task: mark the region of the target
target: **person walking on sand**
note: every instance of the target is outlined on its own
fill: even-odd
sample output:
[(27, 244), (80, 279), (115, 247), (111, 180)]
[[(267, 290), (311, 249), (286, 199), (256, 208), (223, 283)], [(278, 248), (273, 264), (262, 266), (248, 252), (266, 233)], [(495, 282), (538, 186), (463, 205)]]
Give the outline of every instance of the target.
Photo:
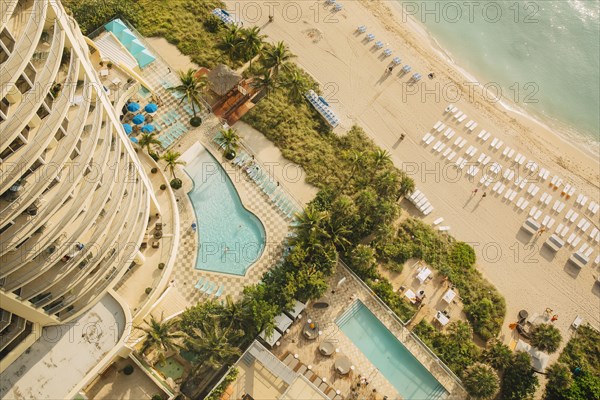
[(485, 191), (482, 196), (482, 199), (486, 197), (487, 195), (487, 194)]
[(551, 319), (551, 322), (553, 322), (557, 320), (558, 319), (558, 315), (556, 314), (554, 314)]
[(475, 188), (472, 192), (472, 196), (476, 195), (478, 191), (478, 188)]

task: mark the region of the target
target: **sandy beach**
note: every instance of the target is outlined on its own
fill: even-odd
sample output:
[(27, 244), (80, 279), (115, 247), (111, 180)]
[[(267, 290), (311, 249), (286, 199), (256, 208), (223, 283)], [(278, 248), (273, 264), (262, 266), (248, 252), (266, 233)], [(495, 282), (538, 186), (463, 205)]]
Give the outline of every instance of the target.
[[(470, 91), (461, 72), (446, 60), (429, 39), (414, 23), (398, 23), (402, 17), (389, 4), (378, 1), (342, 2), (343, 10), (335, 12), (323, 2), (282, 2), (275, 5), (274, 22), (268, 23), (268, 2), (258, 2), (263, 14), (247, 11), (238, 2), (227, 1), (228, 10), (238, 11), (245, 26), (258, 25), (271, 41), (284, 40), (298, 57), (294, 59), (320, 83), (324, 95), (343, 122), (335, 132), (341, 135), (354, 124), (361, 125), (377, 144), (391, 152), (394, 162), (410, 174), (435, 208), (424, 220), (431, 222), (441, 216), (453, 236), (474, 245), (481, 271), (506, 296), (507, 315), (502, 334), (508, 343), (511, 332), (507, 325), (515, 321), (519, 310), (526, 309), (532, 314), (550, 308), (560, 317), (555, 323), (568, 340), (570, 323), (579, 315), (596, 327), (600, 327), (600, 286), (594, 283), (599, 270), (593, 263), (598, 254), (598, 245), (588, 237), (594, 226), (598, 226), (598, 218), (574, 202), (580, 192), (598, 203), (600, 166), (593, 156), (570, 144), (543, 126), (486, 99), (485, 94), (476, 88)], [(544, 182), (528, 171), (528, 180), (541, 188), (535, 196), (528, 196), (526, 187), (520, 190), (515, 200), (509, 203), (491, 190), (494, 183), (486, 188), (479, 184), (485, 167), (473, 178), (454, 166), (454, 161), (472, 145), (479, 150), (469, 161), (475, 164), (482, 151), (491, 157), (490, 165), (496, 161), (504, 168), (518, 169), (524, 174), (524, 165), (513, 166), (515, 155), (520, 154), (551, 172)], [(566, 246), (555, 255), (542, 245), (561, 222), (582, 239), (575, 248)], [(547, 215), (556, 220), (552, 227), (538, 237), (527, 236), (520, 228), (533, 205), (543, 210), (540, 221)], [(463, 149), (452, 148), (459, 154), (450, 163), (431, 148), (439, 139), (450, 147), (459, 135), (468, 141)], [(455, 130), (456, 137), (445, 141), (441, 133), (426, 147), (421, 140), (438, 120)], [(363, 24), (394, 53), (386, 59), (355, 30)], [(589, 264), (580, 270), (566, 260), (586, 242), (594, 248)], [(576, 188), (575, 194), (568, 199), (547, 185), (555, 174)], [(386, 69), (395, 55), (402, 57), (402, 65), (410, 64), (413, 71), (403, 76), (399, 74), (400, 66), (388, 75)], [(459, 123), (443, 110), (452, 102), (469, 117)], [(574, 223), (565, 224), (564, 215), (572, 208), (580, 215)], [(583, 216), (590, 221), (591, 226), (585, 234), (575, 227)], [(567, 203), (561, 213), (553, 213), (551, 209), (555, 199)], [(522, 195), (530, 204), (522, 211), (515, 207), (515, 203)], [(484, 143), (477, 137), (482, 128), (492, 133), (491, 138)], [(411, 85), (408, 80), (415, 71), (425, 77), (417, 84)], [(540, 196), (547, 191), (553, 198), (549, 205), (540, 205)], [(511, 160), (501, 156), (506, 145), (516, 150)], [(494, 136), (505, 143), (499, 150), (489, 148)], [(478, 123), (477, 128), (471, 132), (464, 127), (471, 119)], [(406, 201), (402, 204), (408, 212), (423, 216)], [(429, 72), (435, 72), (435, 79), (426, 78)], [(479, 191), (475, 197), (470, 195), (476, 186)], [(398, 140), (403, 132), (406, 140)]]

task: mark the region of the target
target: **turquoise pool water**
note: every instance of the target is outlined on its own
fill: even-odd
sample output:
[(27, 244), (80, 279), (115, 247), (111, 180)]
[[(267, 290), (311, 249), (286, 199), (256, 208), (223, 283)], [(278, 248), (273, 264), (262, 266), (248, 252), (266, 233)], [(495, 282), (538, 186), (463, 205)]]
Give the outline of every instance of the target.
[(412, 400), (431, 399), (441, 399), (448, 394), (438, 381), (431, 374), (404, 346), (362, 302), (356, 301), (347, 311), (335, 321), (345, 335), (350, 338), (353, 342), (369, 360), (397, 390), (403, 398)]
[(265, 246), (266, 236), (263, 225), (255, 215), (245, 209), (234, 186), (229, 177), (219, 164), (208, 151), (203, 148), (199, 155), (186, 164), (185, 170), (194, 182), (194, 188), (188, 195), (194, 207), (196, 217), (199, 241), (198, 252), (195, 269), (238, 275), (245, 275), (247, 270), (260, 256)]

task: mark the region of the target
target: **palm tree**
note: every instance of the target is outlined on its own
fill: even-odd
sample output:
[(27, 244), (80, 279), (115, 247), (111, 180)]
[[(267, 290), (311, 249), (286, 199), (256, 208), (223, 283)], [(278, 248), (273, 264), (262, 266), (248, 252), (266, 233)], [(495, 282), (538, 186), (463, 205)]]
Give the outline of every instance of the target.
[[(189, 69), (186, 71), (179, 71), (178, 73), (181, 84), (175, 87), (168, 89), (183, 95), (179, 104), (186, 100), (192, 105), (193, 116), (192, 120), (196, 120), (198, 119), (196, 111), (196, 106), (200, 110), (202, 106), (202, 98), (201, 96), (207, 86), (207, 82), (205, 74), (197, 78), (196, 73), (193, 69)], [(200, 124), (196, 125), (192, 124), (193, 126), (197, 126)]]
[(192, 336), (186, 339), (186, 346), (189, 351), (196, 353), (203, 362), (212, 368), (217, 369), (229, 363), (241, 354), (240, 348), (233, 343), (239, 343), (244, 335), (244, 330), (234, 330), (230, 327), (224, 328), (221, 326), (220, 319), (215, 317), (202, 321), (200, 328), (194, 328)]
[(183, 333), (176, 330), (176, 320), (172, 319), (168, 321), (163, 321), (163, 315), (161, 314), (160, 322), (151, 316), (150, 321), (145, 321), (148, 327), (139, 327), (146, 335), (142, 343), (141, 354), (145, 354), (150, 350), (155, 350), (158, 354), (159, 361), (164, 361), (165, 353), (171, 350), (182, 347), (177, 342), (177, 340), (183, 337)]
[(148, 133), (143, 133), (139, 140), (138, 145), (141, 147), (146, 149), (149, 155), (150, 155), (151, 151), (151, 146), (154, 145), (160, 145), (161, 143), (156, 137), (156, 133), (150, 132)]
[(490, 399), (496, 396), (500, 387), (500, 381), (497, 373), (491, 366), (480, 363), (475, 363), (470, 366), (464, 371), (463, 382), (464, 386), (471, 398), (478, 399)]
[(218, 45), (219, 48), (227, 53), (230, 63), (233, 63), (236, 57), (237, 53), (240, 49), (243, 44), (243, 39), (241, 30), (237, 26), (233, 25), (225, 32), (222, 38), (220, 43)]
[(179, 161), (178, 158), (182, 155), (178, 152), (169, 150), (162, 157), (162, 158), (165, 162), (166, 163), (165, 170), (169, 169), (174, 180), (175, 178), (176, 180), (175, 170), (178, 165), (183, 165), (187, 164), (183, 161)]
[(297, 222), (296, 231), (299, 239), (307, 242), (316, 241), (316, 239), (323, 237), (326, 233), (324, 226), (328, 216), (326, 212), (317, 210), (312, 204), (303, 209), (305, 210), (297, 216)]
[(396, 201), (399, 201), (401, 197), (404, 197), (411, 194), (415, 189), (415, 184), (414, 180), (403, 172), (401, 174), (400, 185), (397, 198)]
[(252, 66), (252, 62), (255, 57), (260, 54), (264, 44), (264, 40), (267, 36), (260, 33), (260, 28), (256, 27), (251, 27), (253, 28), (243, 30), (243, 41), (241, 44), (244, 54), (249, 60), (249, 69), (251, 70)]
[(553, 353), (557, 351), (560, 345), (562, 338), (560, 331), (554, 326), (550, 324), (544, 323), (545, 324), (534, 325), (530, 333), (531, 340), (530, 338), (531, 345), (542, 351)]
[(350, 154), (350, 158), (351, 168), (350, 173), (346, 179), (343, 185), (344, 186), (346, 186), (349, 181), (353, 179), (355, 173), (358, 167), (363, 163), (364, 159), (364, 153), (362, 152), (354, 151)]
[(295, 57), (289, 50), (286, 44), (282, 40), (275, 45), (276, 46), (271, 47), (265, 52), (263, 57), (265, 66), (270, 69), (275, 74), (273, 75), (278, 75), (280, 68), (286, 68), (286, 63)]
[(272, 74), (271, 70), (266, 70), (259, 76), (254, 78), (251, 85), (260, 92), (264, 92), (268, 98), (270, 94), (278, 85), (278, 81), (275, 75)]
[(390, 153), (386, 150), (378, 149), (373, 154), (373, 158), (375, 170), (382, 166), (390, 163), (391, 161), (391, 157)]
[(234, 154), (237, 149), (239, 145), (239, 140), (240, 138), (236, 130), (232, 128), (224, 129), (220, 130), (221, 137), (219, 140), (222, 147), (224, 151), (226, 156)]
[(303, 95), (307, 92), (309, 88), (309, 84), (306, 78), (296, 70), (286, 75), (282, 82), (282, 86), (286, 88), (289, 92), (290, 96), (295, 101), (300, 101), (303, 97)]

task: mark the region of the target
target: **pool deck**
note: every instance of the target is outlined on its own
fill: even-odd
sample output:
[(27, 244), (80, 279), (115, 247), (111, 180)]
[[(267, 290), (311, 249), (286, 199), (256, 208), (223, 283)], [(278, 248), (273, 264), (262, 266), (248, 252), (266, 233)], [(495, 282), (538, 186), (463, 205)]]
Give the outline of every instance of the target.
[[(352, 395), (351, 389), (360, 381), (359, 375), (365, 377), (370, 383), (367, 388), (360, 389), (365, 396), (372, 394), (372, 389), (377, 389), (376, 398), (382, 399), (385, 394), (390, 399), (401, 399), (401, 396), (394, 387), (340, 329), (334, 321), (344, 313), (354, 301), (361, 300), (403, 344), (430, 372), (450, 394), (448, 398), (457, 399), (466, 397), (463, 390), (430, 354), (410, 334), (399, 321), (392, 317), (388, 312), (354, 276), (341, 265), (330, 281), (330, 291), (317, 301), (329, 303), (329, 308), (321, 309), (314, 308), (310, 302), (302, 314), (303, 318), (292, 325), (289, 332), (284, 335), (279, 346), (274, 348), (273, 353), (282, 359), (289, 353), (298, 354), (298, 360), (306, 365), (311, 365), (314, 373), (321, 378), (325, 377), (335, 390), (340, 390), (345, 399)], [(343, 355), (347, 356), (356, 368), (346, 377), (340, 377), (334, 370), (335, 358)], [(302, 334), (304, 324), (308, 318), (316, 322), (323, 333), (315, 340), (308, 340)], [(325, 340), (333, 340), (340, 352), (329, 357), (321, 355), (318, 349), (319, 344)], [(347, 278), (340, 286), (336, 285), (344, 278)]]

